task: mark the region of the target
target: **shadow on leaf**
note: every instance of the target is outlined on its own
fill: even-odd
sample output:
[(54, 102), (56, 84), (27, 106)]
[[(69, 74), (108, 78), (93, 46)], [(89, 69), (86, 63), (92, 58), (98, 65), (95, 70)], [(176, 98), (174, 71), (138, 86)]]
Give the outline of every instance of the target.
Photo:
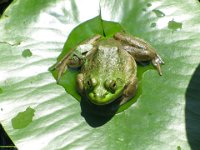
[(111, 120), (114, 115), (115, 115), (119, 108), (119, 101), (106, 105), (102, 106), (95, 105), (89, 102), (85, 99), (86, 98), (82, 99), (80, 103), (81, 109), (82, 110), (81, 114), (85, 119), (88, 124), (92, 127), (99, 127), (103, 125), (109, 121), (110, 120)]

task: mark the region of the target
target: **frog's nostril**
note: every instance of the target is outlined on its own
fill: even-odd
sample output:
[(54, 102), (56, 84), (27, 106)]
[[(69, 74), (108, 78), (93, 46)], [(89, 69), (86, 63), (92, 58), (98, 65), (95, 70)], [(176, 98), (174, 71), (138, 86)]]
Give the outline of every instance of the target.
[(108, 93), (103, 93), (93, 92), (93, 94), (91, 94), (95, 97), (93, 98), (100, 99), (105, 98), (107, 94)]
[(100, 97), (101, 97), (101, 94), (99, 93), (94, 92), (93, 94), (95, 98)]

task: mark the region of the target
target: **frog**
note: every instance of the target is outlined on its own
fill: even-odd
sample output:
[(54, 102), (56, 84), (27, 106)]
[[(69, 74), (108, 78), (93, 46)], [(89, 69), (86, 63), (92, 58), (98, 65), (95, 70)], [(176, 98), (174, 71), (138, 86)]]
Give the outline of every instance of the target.
[(58, 70), (57, 82), (59, 81), (64, 72), (70, 68), (74, 68), (80, 70), (76, 80), (77, 86), (77, 90), (81, 96), (85, 97), (90, 103), (98, 106), (107, 105), (117, 101), (120, 106), (124, 104), (134, 97), (136, 93), (138, 87), (137, 70), (137, 62), (150, 61), (155, 68), (160, 76), (162, 75), (161, 66), (164, 62), (153, 47), (148, 43), (142, 39), (126, 33), (124, 32), (117, 32), (111, 37), (105, 38), (101, 35), (95, 35), (79, 44), (65, 55), (62, 60), (57, 63), (54, 68)]

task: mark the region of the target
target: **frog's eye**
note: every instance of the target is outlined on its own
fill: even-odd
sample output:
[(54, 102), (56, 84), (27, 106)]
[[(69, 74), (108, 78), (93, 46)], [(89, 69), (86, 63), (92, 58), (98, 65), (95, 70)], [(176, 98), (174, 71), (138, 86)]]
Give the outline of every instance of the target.
[(88, 78), (90, 79), (86, 81), (86, 86), (89, 91), (90, 88), (90, 90), (94, 88), (97, 84), (97, 80), (94, 78)]
[(123, 80), (119, 78), (115, 79), (117, 80), (106, 80), (104, 85), (106, 89), (112, 93), (115, 93), (117, 89), (121, 88), (119, 87), (124, 87), (123, 82)]
[(117, 84), (116, 80), (106, 80), (105, 84), (105, 88), (112, 93), (116, 93), (115, 92), (117, 89)]

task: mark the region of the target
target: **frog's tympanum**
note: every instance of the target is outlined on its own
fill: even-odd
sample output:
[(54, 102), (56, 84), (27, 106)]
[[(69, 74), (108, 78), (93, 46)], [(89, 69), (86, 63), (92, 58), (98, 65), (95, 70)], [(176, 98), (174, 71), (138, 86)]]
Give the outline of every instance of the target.
[(94, 104), (99, 105), (105, 105), (110, 103), (114, 101), (119, 101), (121, 105), (128, 101), (134, 96), (137, 89), (137, 66), (136, 61), (140, 62), (143, 61), (151, 61), (156, 68), (159, 74), (162, 75), (160, 64), (164, 63), (161, 58), (156, 52), (154, 48), (149, 45), (148, 43), (141, 39), (125, 34), (127, 33), (120, 32), (115, 34), (112, 38), (103, 39), (101, 35), (97, 35), (82, 43), (76, 47), (70, 52), (59, 62), (55, 66), (56, 69), (58, 69), (58, 80), (68, 67), (76, 68), (80, 68), (80, 72), (77, 77), (77, 88), (79, 92), (82, 96), (86, 96), (88, 100)]

